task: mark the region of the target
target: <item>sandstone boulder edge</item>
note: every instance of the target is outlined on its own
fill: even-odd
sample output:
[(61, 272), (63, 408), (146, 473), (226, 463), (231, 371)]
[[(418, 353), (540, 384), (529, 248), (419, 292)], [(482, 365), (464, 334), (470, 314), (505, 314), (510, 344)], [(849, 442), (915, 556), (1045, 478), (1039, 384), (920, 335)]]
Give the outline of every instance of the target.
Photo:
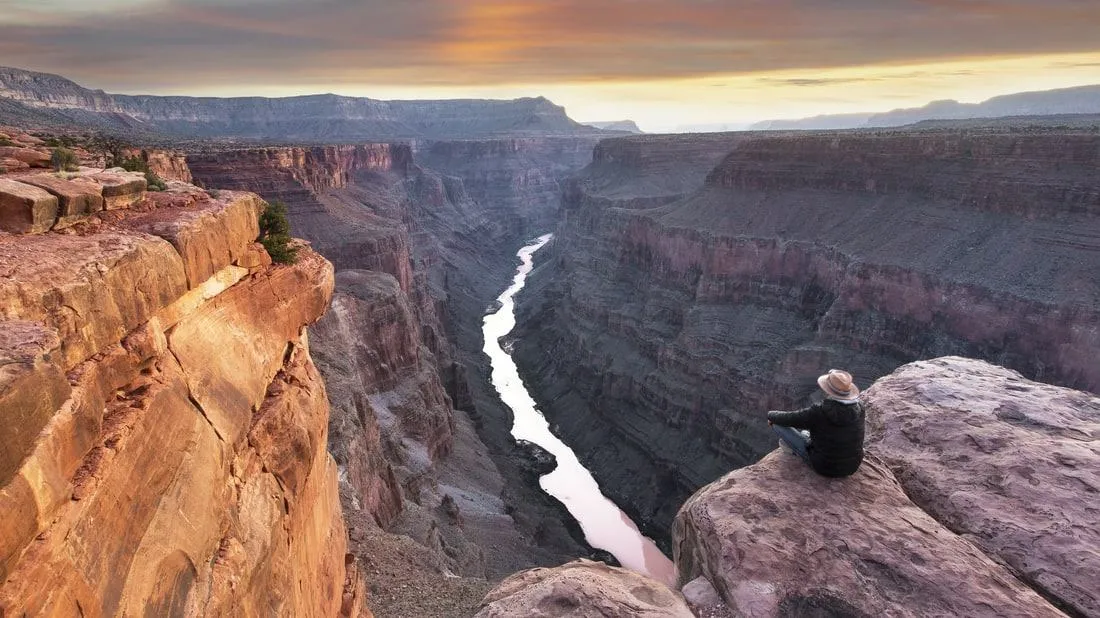
[(487, 595), (475, 618), (507, 618), (515, 616), (527, 616), (531, 618), (550, 618), (569, 615), (578, 618), (692, 618), (693, 614), (680, 595), (659, 582), (632, 571), (586, 560), (578, 560), (556, 568), (537, 568), (515, 574), (504, 581)]
[(733, 615), (766, 617), (825, 611), (857, 616), (898, 615), (1036, 616), (1097, 615), (1095, 586), (1098, 513), (1093, 500), (1100, 463), (1100, 399), (1088, 393), (1032, 382), (1016, 372), (972, 359), (948, 357), (912, 363), (877, 381), (864, 395), (868, 413), (868, 455), (858, 473), (842, 480), (816, 476), (792, 453), (777, 450), (755, 464), (735, 471), (696, 492), (682, 507), (673, 526), (674, 549), (681, 587), (711, 584)]
[(869, 409), (869, 448), (891, 469), (910, 499), (948, 528), (970, 541), (1064, 610), (1082, 616), (1100, 616), (1100, 404), (1100, 397), (1084, 392), (1034, 382), (1013, 371), (971, 359), (949, 357), (909, 364), (876, 382), (864, 397)]

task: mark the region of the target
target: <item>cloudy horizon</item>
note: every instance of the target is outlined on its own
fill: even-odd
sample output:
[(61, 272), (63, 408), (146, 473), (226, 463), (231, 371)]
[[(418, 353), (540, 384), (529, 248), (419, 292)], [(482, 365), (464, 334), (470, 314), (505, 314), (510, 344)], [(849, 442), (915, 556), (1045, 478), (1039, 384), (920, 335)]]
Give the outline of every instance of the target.
[(566, 107), (572, 118), (583, 121), (633, 119), (647, 130), (670, 130), (685, 124), (746, 124), (760, 120), (916, 107), (941, 98), (975, 103), (1002, 94), (1100, 83), (1100, 3), (1078, 0), (856, 0), (823, 3), (801, 0), (722, 2), (710, 0), (610, 0), (598, 3), (575, 0), (408, 0), (401, 2), (322, 0), (308, 3), (279, 0), (105, 0), (93, 5), (83, 0), (0, 0), (0, 64), (60, 74), (87, 87), (125, 94), (182, 94), (202, 96), (283, 96), (326, 92), (383, 99), (546, 97)]

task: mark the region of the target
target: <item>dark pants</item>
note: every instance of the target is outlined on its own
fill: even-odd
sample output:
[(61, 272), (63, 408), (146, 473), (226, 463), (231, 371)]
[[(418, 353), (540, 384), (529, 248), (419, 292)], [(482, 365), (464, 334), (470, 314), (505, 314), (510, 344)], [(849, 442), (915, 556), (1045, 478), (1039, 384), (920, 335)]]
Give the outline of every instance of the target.
[(810, 463), (809, 455), (807, 450), (808, 442), (804, 434), (794, 428), (773, 424), (771, 427), (779, 437), (781, 441), (789, 447), (796, 454), (808, 464)]

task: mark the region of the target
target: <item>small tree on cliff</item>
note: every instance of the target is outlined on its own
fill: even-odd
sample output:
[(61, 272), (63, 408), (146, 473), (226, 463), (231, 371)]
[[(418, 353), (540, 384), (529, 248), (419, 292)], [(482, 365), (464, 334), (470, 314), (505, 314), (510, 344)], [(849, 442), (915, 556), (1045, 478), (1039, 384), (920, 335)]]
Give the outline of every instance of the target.
[(259, 221), (260, 235), (259, 239), (275, 263), (289, 264), (294, 263), (297, 257), (297, 248), (290, 246), (291, 237), (286, 205), (277, 201), (268, 204), (260, 216)]

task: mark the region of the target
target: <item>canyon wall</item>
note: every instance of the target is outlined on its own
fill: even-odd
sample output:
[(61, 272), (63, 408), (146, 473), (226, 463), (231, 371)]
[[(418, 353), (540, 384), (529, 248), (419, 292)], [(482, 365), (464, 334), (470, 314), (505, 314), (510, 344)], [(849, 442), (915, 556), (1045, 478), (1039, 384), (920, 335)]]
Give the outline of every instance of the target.
[(0, 194), (8, 216), (21, 207), (46, 230), (50, 202), (57, 224), (68, 215), (63, 232), (0, 234), (0, 399), (4, 452), (0, 467), (0, 511), (13, 515), (0, 524), (0, 614), (58, 616), (359, 615), (365, 589), (350, 555), (337, 490), (337, 468), (326, 448), (329, 409), (324, 384), (310, 356), (306, 327), (319, 319), (328, 306), (334, 287), (333, 265), (304, 245), (294, 265), (274, 265), (256, 239), (262, 202), (255, 194), (223, 191), (216, 199), (196, 187), (173, 181), (166, 192), (147, 193), (142, 175), (84, 170), (65, 186), (27, 174), (5, 181)]
[(1100, 285), (1094, 274), (1100, 263), (1100, 182), (1095, 172), (1100, 161), (1100, 138), (1090, 132), (975, 133), (933, 132), (729, 136), (724, 157), (712, 167), (705, 156), (668, 174), (672, 181), (655, 180), (649, 171), (668, 145), (705, 153), (697, 138), (623, 138), (602, 142), (590, 167), (565, 191), (559, 234), (521, 299), (518, 362), (543, 409), (616, 501), (660, 538), (684, 497), (729, 469), (753, 463), (773, 446), (774, 438), (762, 421), (764, 411), (803, 405), (816, 389), (814, 378), (829, 367), (845, 367), (864, 385), (910, 360), (952, 354), (988, 359), (1044, 381), (1097, 392), (1100, 376), (1090, 353), (1100, 348)]
[(0, 66), (0, 121), (98, 129), (123, 134), (167, 135), (176, 138), (231, 138), (283, 142), (342, 143), (370, 140), (482, 137), (492, 135), (596, 135), (604, 132), (575, 122), (566, 115), (565, 109), (542, 97), (501, 100), (386, 101), (329, 94), (278, 98), (255, 97), (221, 98), (205, 97), (116, 95), (85, 88), (63, 77)]
[[(563, 522), (568, 517), (525, 476), (526, 454), (515, 447), (507, 431), (511, 421), (488, 381), (488, 363), (481, 355), (480, 316), (512, 272), (514, 252), (531, 233), (544, 230), (561, 188), (559, 178), (578, 169), (592, 140), (507, 139), (448, 143), (380, 144), (340, 147), (270, 148), (193, 153), (187, 158), (196, 180), (205, 185), (248, 189), (288, 204), (293, 231), (334, 263), (337, 271), (333, 308), (312, 331), (313, 348), (333, 405), (330, 447), (340, 467), (342, 496), (356, 550), (366, 561), (387, 553), (400, 539), (377, 531), (405, 534), (420, 546), (401, 549), (423, 557), (431, 584), (442, 591), (456, 582), (443, 572), (471, 578), (498, 578), (528, 566), (553, 564), (587, 553)], [(409, 605), (413, 600), (381, 595), (371, 597), (389, 613), (427, 610)]]

